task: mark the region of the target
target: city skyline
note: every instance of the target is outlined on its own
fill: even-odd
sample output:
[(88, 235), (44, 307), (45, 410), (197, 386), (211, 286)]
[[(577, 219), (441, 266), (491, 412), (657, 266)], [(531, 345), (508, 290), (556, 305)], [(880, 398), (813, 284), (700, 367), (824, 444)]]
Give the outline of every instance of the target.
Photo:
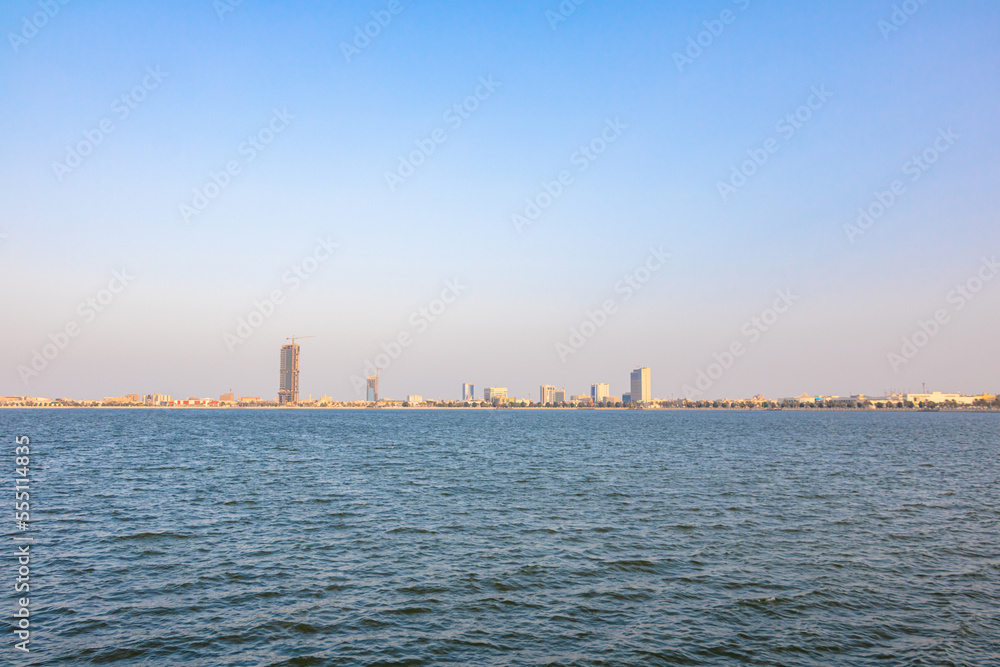
[(696, 400), (655, 398), (647, 402), (634, 402), (613, 396), (595, 404), (586, 393), (571, 397), (557, 396), (555, 402), (540, 403), (529, 398), (510, 397), (500, 387), (491, 401), (432, 398), (426, 399), (421, 395), (408, 395), (404, 398), (380, 398), (376, 401), (338, 401), (328, 396), (312, 397), (293, 403), (282, 403), (280, 395), (276, 400), (249, 396), (237, 396), (231, 391), (216, 398), (194, 396), (178, 398), (162, 394), (130, 394), (93, 399), (62, 397), (0, 396), (0, 408), (39, 407), (71, 408), (78, 407), (241, 408), (392, 408), (432, 407), (437, 408), (558, 408), (669, 409), (804, 409), (829, 408), (874, 410), (885, 409), (967, 409), (996, 411), (1000, 406), (998, 394), (986, 393), (977, 395), (931, 391), (874, 396), (861, 394), (848, 396), (803, 394), (789, 397), (768, 397), (760, 395), (740, 398), (722, 397)]
[[(568, 395), (566, 388), (545, 384), (539, 386), (537, 397), (512, 395), (507, 387), (486, 386), (481, 400), (476, 397), (474, 383), (462, 382), (459, 402), (465, 404), (494, 404), (536, 405), (540, 407), (577, 406), (581, 405), (629, 407), (648, 407), (664, 404), (742, 401), (811, 404), (848, 401), (852, 404), (893, 402), (920, 403), (931, 401), (972, 405), (977, 399), (986, 403), (996, 402), (996, 394), (982, 393), (978, 395), (945, 393), (938, 391), (927, 392), (926, 385), (922, 384), (920, 393), (885, 391), (881, 397), (862, 394), (812, 396), (807, 393), (774, 399), (758, 394), (749, 399), (735, 399), (723, 396), (705, 397), (703, 390), (724, 371), (729, 361), (719, 358), (706, 374), (702, 373), (694, 386), (685, 385), (683, 399), (655, 397), (652, 392), (652, 369), (647, 366), (635, 368), (629, 373), (628, 390), (619, 397), (611, 395), (611, 385), (607, 383), (591, 383), (590, 394)], [(232, 387), (217, 399), (193, 396), (175, 401), (170, 394), (128, 394), (118, 397), (104, 397), (103, 404), (197, 407), (225, 405), (272, 404), (281, 407), (299, 407), (300, 347), (295, 340), (316, 336), (288, 336), (292, 343), (281, 345), (278, 370), (278, 390), (274, 401), (257, 397), (244, 396), (237, 399)], [(406, 406), (419, 406), (425, 403), (423, 394), (406, 394), (406, 401), (382, 396), (379, 389), (382, 366), (374, 366), (375, 374), (366, 378), (364, 399), (335, 399), (325, 394), (316, 402), (311, 395), (303, 404), (363, 404), (402, 403)], [(22, 402), (37, 402), (33, 397), (0, 396), (0, 405), (18, 404)], [(425, 402), (437, 404), (442, 402), (455, 403), (454, 399), (439, 397)], [(56, 402), (79, 402), (79, 398), (57, 397)], [(738, 353), (734, 347), (730, 353), (734, 360)]]
[[(686, 402), (697, 403), (725, 401), (754, 401), (811, 403), (849, 401), (853, 402), (892, 401), (920, 402), (934, 398), (940, 402), (957, 400), (961, 404), (971, 404), (974, 399), (994, 402), (997, 394), (965, 394), (928, 391), (923, 383), (920, 392), (884, 391), (880, 397), (861, 393), (845, 396), (827, 394), (769, 397), (757, 394), (752, 397), (705, 396), (699, 384), (685, 386), (685, 397), (655, 397), (652, 392), (652, 368), (643, 366), (629, 372), (628, 391), (618, 396), (612, 395), (610, 383), (595, 383), (590, 385), (590, 393), (575, 395), (553, 385), (540, 385), (536, 399), (530, 394), (523, 397), (511, 393), (507, 387), (487, 386), (481, 400), (475, 396), (474, 383), (462, 382), (459, 403), (525, 403), (541, 406), (616, 404), (627, 407), (636, 405), (645, 406), (662, 403)], [(300, 346), (293, 341), (316, 336), (293, 336), (286, 339), (294, 342), (280, 346), (278, 391), (274, 401), (259, 397), (243, 396), (238, 399), (232, 388), (217, 399), (194, 396), (176, 400), (169, 394), (128, 394), (115, 398), (104, 397), (103, 402), (165, 406), (195, 407), (221, 404), (272, 403), (280, 407), (295, 407), (299, 405)], [(381, 367), (375, 367), (375, 374), (366, 378), (364, 399), (334, 399), (324, 394), (322, 400), (337, 404), (352, 403), (378, 404), (384, 402), (425, 403), (423, 394), (406, 394), (406, 400), (382, 396), (379, 392)], [(66, 396), (54, 400), (89, 401), (95, 400)], [(455, 402), (455, 399), (438, 396), (433, 402)], [(21, 396), (0, 396), (8, 402)], [(722, 364), (717, 362), (718, 373), (725, 371)], [(712, 379), (708, 374), (700, 378), (709, 383)], [(316, 403), (311, 394), (305, 403)]]
[(5, 115), (0, 260), (4, 312), (11, 313), (0, 350), (0, 395), (104, 396), (140, 386), (170, 394), (274, 394), (274, 347), (294, 331), (313, 333), (299, 395), (367, 396), (367, 379), (381, 367), (381, 395), (445, 396), (470, 378), (485, 379), (524, 397), (544, 382), (584, 393), (599, 378), (624, 395), (619, 369), (646, 363), (657, 371), (657, 396), (723, 396), (884, 393), (932, 386), (976, 393), (994, 391), (1000, 367), (993, 343), (1000, 324), (996, 167), (1000, 7), (980, 3), (922, 4), (901, 19), (888, 1), (812, 6), (744, 0), (663, 5), (582, 3), (566, 16), (557, 5), (428, 6), (403, 2), (363, 48), (353, 43), (386, 3), (303, 3), (290, 8), (241, 3), (220, 14), (206, 2), (126, 6), (109, 15), (100, 6), (66, 4), (40, 27), (30, 24), (40, 5), (19, 0), (0, 9), (8, 40), (0, 56)]
[[(750, 400), (749, 396), (738, 398), (722, 395), (705, 395), (715, 380), (722, 376), (739, 355), (735, 346), (725, 357), (716, 355), (715, 362), (699, 373), (694, 382), (683, 386), (682, 395), (654, 396), (652, 392), (651, 368), (647, 366), (635, 368), (630, 372), (626, 386), (629, 390), (616, 397), (612, 392), (610, 383), (592, 383), (589, 391), (575, 396), (564, 387), (559, 388), (554, 385), (540, 385), (536, 399), (530, 392), (522, 396), (504, 387), (486, 386), (482, 398), (475, 397), (475, 383), (462, 382), (459, 401), (469, 402), (526, 401), (543, 405), (555, 405), (575, 403), (585, 400), (595, 404), (601, 403), (603, 399), (628, 405), (681, 400), (692, 402)], [(292, 343), (281, 344), (278, 369), (278, 389), (273, 402), (278, 406), (295, 407), (300, 401), (299, 383), (300, 375), (300, 347), (294, 341), (317, 336), (288, 336)], [(375, 371), (374, 375), (366, 376), (364, 383), (364, 398), (355, 397), (332, 399), (339, 403), (363, 402), (378, 403), (384, 400), (397, 401), (402, 399), (386, 398), (380, 393), (381, 366), (374, 366), (366, 359), (366, 367)], [(996, 396), (986, 391), (974, 393), (927, 392), (926, 383), (921, 383), (920, 391), (905, 389), (883, 389), (881, 397), (914, 395), (921, 396), (939, 395), (973, 397)], [(165, 398), (168, 404), (173, 394), (165, 393), (148, 394), (125, 394), (124, 402), (160, 404), (160, 399)], [(193, 406), (217, 402), (235, 402), (235, 393), (231, 386), (228, 391), (220, 396), (219, 400), (194, 395), (180, 401)], [(804, 392), (799, 397), (807, 400), (820, 399), (844, 399), (840, 394), (818, 393), (814, 395)], [(864, 392), (848, 393), (846, 398), (871, 396)], [(766, 400), (793, 400), (793, 394), (786, 394), (777, 399), (770, 397)], [(453, 401), (454, 399), (439, 395), (434, 401)], [(243, 397), (253, 401), (270, 400), (247, 395)], [(82, 400), (78, 397), (61, 396), (55, 398), (69, 400)], [(418, 397), (422, 403), (424, 395), (405, 393), (409, 397)], [(763, 393), (755, 393), (752, 399), (765, 398)], [(12, 394), (6, 397), (32, 396), (27, 394)], [(385, 366), (391, 365), (391, 360), (386, 356)], [(313, 400), (311, 391), (309, 401)]]

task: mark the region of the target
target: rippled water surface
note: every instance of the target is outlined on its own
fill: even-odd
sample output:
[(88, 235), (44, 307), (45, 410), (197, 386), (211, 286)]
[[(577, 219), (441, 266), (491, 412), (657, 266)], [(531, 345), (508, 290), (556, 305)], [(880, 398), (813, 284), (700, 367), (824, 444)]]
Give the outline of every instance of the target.
[[(6, 462), (13, 468), (13, 435), (26, 434), (33, 440), (33, 651), (15, 664), (234, 665), (986, 665), (1000, 663), (1000, 414), (757, 413), (513, 411), (5, 411), (0, 411)], [(13, 635), (7, 632), (2, 654), (12, 656)], [(8, 558), (2, 580), (14, 579)]]

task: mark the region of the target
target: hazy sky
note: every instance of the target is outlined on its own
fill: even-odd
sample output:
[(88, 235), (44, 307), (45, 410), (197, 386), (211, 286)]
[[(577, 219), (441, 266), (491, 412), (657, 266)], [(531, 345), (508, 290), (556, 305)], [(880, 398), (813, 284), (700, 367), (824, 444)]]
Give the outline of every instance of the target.
[(267, 3), (256, 1), (119, 2), (10, 0), (0, 10), (0, 165), (1, 395), (95, 397), (133, 393), (277, 395), (279, 347), (291, 334), (317, 336), (302, 342), (301, 395), (357, 397), (350, 377), (381, 361), (383, 396), (459, 397), (462, 382), (509, 387), (513, 395), (536, 398), (541, 383), (587, 393), (592, 382), (609, 382), (614, 395), (626, 391), (630, 369), (650, 365), (654, 396), (726, 396), (879, 393), (886, 389), (976, 392), (999, 390), (1000, 267), (983, 261), (1000, 256), (1000, 123), (1000, 5), (993, 1), (695, 2), (508, 2), (495, 4), (396, 0)]

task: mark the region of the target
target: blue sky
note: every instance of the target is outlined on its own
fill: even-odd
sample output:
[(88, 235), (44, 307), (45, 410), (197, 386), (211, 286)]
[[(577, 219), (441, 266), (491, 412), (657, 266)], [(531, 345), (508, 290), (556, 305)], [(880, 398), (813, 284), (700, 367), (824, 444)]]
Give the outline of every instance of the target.
[[(927, 388), (966, 392), (997, 391), (1000, 279), (988, 281), (961, 307), (950, 291), (975, 279), (984, 259), (1000, 253), (998, 228), (1000, 7), (984, 1), (910, 3), (905, 23), (890, 32), (895, 3), (681, 2), (582, 3), (554, 24), (559, 2), (510, 2), (491, 8), (468, 3), (390, 2), (243, 2), (222, 13), (214, 2), (50, 4), (16, 0), (0, 9), (0, 151), (0, 235), (4, 344), (0, 350), (0, 394), (93, 397), (129, 393), (276, 395), (278, 348), (291, 334), (318, 336), (302, 342), (302, 393), (354, 398), (351, 378), (401, 333), (414, 339), (382, 372), (383, 395), (456, 397), (463, 382), (509, 387), (514, 395), (536, 397), (540, 383), (585, 393), (592, 382), (609, 382), (615, 395), (627, 390), (628, 370), (650, 365), (656, 397), (680, 396), (735, 342), (747, 349), (702, 392), (705, 397), (850, 393)], [(650, 247), (668, 251), (671, 260), (628, 300), (614, 286), (647, 262)], [(285, 298), (247, 339), (227, 346), (226, 336), (277, 288)], [(571, 180), (536, 220), (518, 230), (512, 220), (564, 172)], [(572, 355), (559, 351), (591, 313), (612, 298), (616, 310)], [(897, 180), (906, 189), (860, 236), (844, 231)], [(448, 280), (459, 280), (461, 295), (419, 333), (411, 315), (438, 299)], [(90, 321), (79, 309), (124, 268), (135, 277)], [(186, 220), (182, 212), (229, 162), (240, 170), (206, 207)], [(319, 238), (339, 245), (295, 290), (283, 277), (312, 254)], [(767, 312), (782, 289), (797, 299), (759, 338), (745, 335), (744, 324)], [(768, 159), (724, 200), (717, 185), (765, 145)], [(429, 140), (435, 149), (394, 189), (385, 176)], [(114, 128), (67, 174), (67, 152), (110, 121)], [(374, 14), (386, 23), (358, 52), (343, 53)], [(580, 147), (600, 139), (609, 122), (619, 129), (602, 154), (581, 160)], [(72, 322), (80, 331), (44, 363), (36, 356)], [(936, 160), (915, 181), (903, 165), (926, 150)], [(943, 309), (947, 320), (924, 342), (919, 324)], [(701, 38), (701, 52), (678, 69), (676, 56)], [(778, 123), (795, 112), (809, 117), (790, 135)], [(460, 125), (446, 113), (478, 92)], [(247, 137), (271, 139), (250, 161)], [(915, 334), (920, 347), (908, 357), (902, 353)]]

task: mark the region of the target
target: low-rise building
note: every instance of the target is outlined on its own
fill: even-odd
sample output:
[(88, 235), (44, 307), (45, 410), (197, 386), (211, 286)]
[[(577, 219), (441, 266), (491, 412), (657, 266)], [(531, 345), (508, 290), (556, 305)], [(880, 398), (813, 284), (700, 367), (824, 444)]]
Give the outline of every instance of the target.
[(914, 403), (915, 405), (933, 403), (937, 405), (952, 403), (959, 405), (971, 405), (975, 402), (976, 397), (957, 394), (947, 394), (935, 391), (930, 393), (912, 394), (904, 394), (904, 400)]
[(114, 406), (135, 405), (141, 405), (145, 403), (144, 397), (141, 398), (138, 394), (129, 394), (124, 396), (114, 397), (104, 397), (103, 402), (104, 405)]
[(210, 398), (205, 398), (189, 397), (191, 398), (174, 401), (174, 406), (202, 407), (217, 406), (219, 402)]

